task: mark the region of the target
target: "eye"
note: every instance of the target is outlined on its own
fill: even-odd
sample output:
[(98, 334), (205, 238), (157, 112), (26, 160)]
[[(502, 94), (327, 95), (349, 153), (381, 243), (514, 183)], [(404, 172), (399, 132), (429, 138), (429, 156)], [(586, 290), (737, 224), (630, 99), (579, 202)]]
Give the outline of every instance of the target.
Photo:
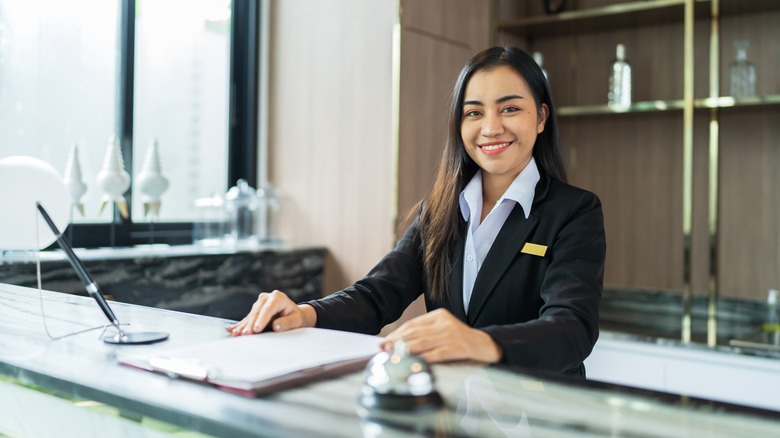
[(481, 113), (477, 110), (468, 110), (470, 111), (466, 111), (464, 115), (466, 117), (476, 117), (480, 115)]
[(503, 114), (504, 113), (509, 113), (516, 112), (520, 110), (518, 107), (513, 106), (509, 106), (502, 109)]

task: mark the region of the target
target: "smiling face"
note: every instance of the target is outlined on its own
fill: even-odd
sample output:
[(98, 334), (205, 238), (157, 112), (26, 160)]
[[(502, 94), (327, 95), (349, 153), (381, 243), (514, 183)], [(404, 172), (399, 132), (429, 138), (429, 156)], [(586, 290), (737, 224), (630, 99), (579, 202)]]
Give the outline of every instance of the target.
[(536, 105), (534, 97), (525, 79), (509, 66), (502, 65), (491, 69), (478, 71), (473, 74), (466, 87), (462, 112), (461, 135), (467, 153), (483, 171), (483, 182), (506, 188), (530, 161), (537, 135), (542, 132), (549, 112), (545, 104), (540, 108)]

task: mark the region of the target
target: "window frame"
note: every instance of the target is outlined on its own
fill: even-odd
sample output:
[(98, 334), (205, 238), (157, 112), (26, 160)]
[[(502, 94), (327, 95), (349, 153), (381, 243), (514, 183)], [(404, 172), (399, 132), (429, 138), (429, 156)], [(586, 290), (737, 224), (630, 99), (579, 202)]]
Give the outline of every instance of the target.
[[(258, 105), (260, 14), (259, 2), (254, 0), (231, 0), (231, 27), (229, 89), (228, 140), (228, 176), (227, 187), (234, 186), (239, 179), (244, 179), (254, 187), (257, 181), (258, 133), (257, 127)], [(191, 244), (193, 240), (193, 222), (132, 222), (133, 180), (124, 196), (131, 216), (125, 221), (114, 208), (112, 219), (107, 223), (85, 223), (69, 224), (66, 234), (74, 246), (82, 248), (113, 247), (123, 247), (143, 244), (160, 243), (174, 245)], [(129, 174), (133, 175), (133, 132), (135, 37), (135, 22), (136, 0), (120, 0), (119, 23), (119, 56), (116, 128), (126, 169)]]

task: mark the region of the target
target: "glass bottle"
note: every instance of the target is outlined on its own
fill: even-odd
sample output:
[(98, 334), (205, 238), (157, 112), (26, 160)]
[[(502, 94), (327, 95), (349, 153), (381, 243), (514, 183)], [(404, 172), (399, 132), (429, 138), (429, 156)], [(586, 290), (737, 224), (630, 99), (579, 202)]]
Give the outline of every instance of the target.
[(256, 191), (243, 179), (239, 179), (236, 186), (232, 187), (225, 195), (225, 208), (227, 216), (229, 232), (227, 234), (229, 243), (242, 246), (257, 244), (255, 232), (255, 215), (258, 200), (256, 196)]
[(543, 56), (541, 52), (535, 51), (537, 52), (533, 52), (533, 58), (539, 66), (541, 69), (546, 80), (548, 78), (547, 71), (544, 69), (543, 64)]
[(736, 98), (752, 96), (756, 95), (756, 70), (754, 64), (747, 60), (747, 49), (749, 45), (748, 40), (735, 40), (734, 45), (736, 52), (736, 60), (729, 64), (728, 72), (729, 82), (729, 95)]
[(225, 242), (226, 226), (224, 200), (223, 196), (218, 194), (213, 194), (210, 196), (196, 199), (195, 206), (198, 213), (198, 220), (193, 223), (193, 243), (203, 246), (220, 246)]
[(258, 237), (260, 243), (269, 244), (278, 244), (282, 242), (276, 235), (276, 213), (280, 208), (281, 194), (279, 190), (269, 182), (259, 184), (256, 193), (258, 200), (258, 214), (259, 218)]
[(610, 106), (623, 108), (631, 106), (632, 96), (631, 85), (632, 79), (631, 66), (625, 58), (625, 48), (623, 44), (617, 44), (616, 49), (616, 58), (613, 63), (609, 84), (608, 103)]

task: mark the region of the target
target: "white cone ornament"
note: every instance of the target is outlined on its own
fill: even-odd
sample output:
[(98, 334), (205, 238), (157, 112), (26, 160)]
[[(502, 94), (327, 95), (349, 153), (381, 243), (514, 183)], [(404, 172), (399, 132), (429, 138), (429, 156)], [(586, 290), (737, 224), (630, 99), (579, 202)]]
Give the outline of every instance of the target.
[(70, 151), (63, 178), (63, 180), (71, 198), (71, 206), (76, 208), (83, 217), (85, 213), (83, 204), (81, 198), (87, 190), (87, 186), (83, 180), (83, 175), (79, 159), (78, 145), (74, 144)]
[(159, 215), (162, 194), (166, 191), (169, 185), (169, 181), (163, 174), (159, 156), (159, 148), (157, 139), (154, 139), (147, 152), (142, 169), (136, 176), (136, 183), (143, 197), (144, 204), (144, 216), (151, 215), (151, 217), (156, 219)]
[(99, 213), (101, 213), (107, 204), (112, 203), (116, 204), (117, 208), (124, 219), (128, 219), (129, 215), (126, 201), (123, 195), (129, 188), (130, 184), (130, 177), (125, 168), (119, 145), (118, 139), (113, 135), (107, 149), (102, 170), (97, 174), (97, 183), (104, 193), (100, 202)]

